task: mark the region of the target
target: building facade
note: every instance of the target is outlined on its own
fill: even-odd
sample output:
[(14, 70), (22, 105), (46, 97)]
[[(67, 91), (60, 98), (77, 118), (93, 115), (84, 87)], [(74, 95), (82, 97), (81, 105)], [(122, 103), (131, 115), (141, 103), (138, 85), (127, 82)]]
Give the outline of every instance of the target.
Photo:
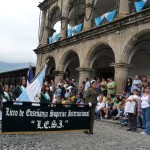
[[(1, 72), (0, 75), (0, 83), (3, 85), (8, 85), (11, 86), (9, 85), (18, 86), (16, 85), (20, 84), (20, 80), (24, 77), (27, 78), (27, 73), (29, 69), (30, 68), (21, 68), (23, 69), (14, 70), (5, 72)], [(33, 67), (32, 68), (33, 73), (35, 73), (35, 69), (37, 68)]]
[[(110, 77), (114, 76), (115, 80), (117, 83), (117, 93), (120, 93), (125, 86), (128, 77), (132, 77), (137, 74), (150, 76), (149, 70), (150, 66), (149, 59), (150, 61), (150, 7), (149, 9), (150, 0), (147, 1), (141, 11), (137, 12), (135, 5), (134, 0), (45, 0), (38, 5), (42, 13), (38, 48), (34, 50), (37, 55), (36, 73), (41, 69), (43, 63), (48, 59), (50, 59), (47, 71), (47, 76), (55, 77), (56, 83), (60, 79), (66, 77), (74, 78), (81, 84), (85, 79), (87, 77), (91, 78), (95, 76), (98, 77)], [(54, 42), (49, 41), (55, 31), (53, 26), (59, 21), (61, 21), (60, 37)], [(72, 28), (82, 23), (82, 30), (74, 35), (69, 36), (68, 27), (68, 23)], [(114, 10), (116, 10), (116, 16), (111, 22), (105, 14)], [(100, 16), (105, 17), (100, 25), (96, 27), (94, 20)]]

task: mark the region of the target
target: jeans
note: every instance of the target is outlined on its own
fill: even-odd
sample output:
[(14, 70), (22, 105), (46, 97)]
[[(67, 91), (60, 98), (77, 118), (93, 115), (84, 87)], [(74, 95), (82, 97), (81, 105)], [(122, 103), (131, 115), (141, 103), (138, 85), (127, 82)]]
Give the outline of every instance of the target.
[(117, 108), (118, 114), (115, 116), (118, 117), (122, 114), (123, 110), (121, 108)]
[(150, 107), (146, 107), (148, 108), (143, 108), (142, 110), (143, 120), (143, 124), (145, 129), (144, 130), (145, 133), (150, 134)]
[(96, 114), (96, 118), (99, 119), (100, 119), (100, 110), (96, 110), (95, 112)]
[(137, 116), (137, 125), (140, 127), (144, 126), (143, 125), (143, 120), (141, 116)]

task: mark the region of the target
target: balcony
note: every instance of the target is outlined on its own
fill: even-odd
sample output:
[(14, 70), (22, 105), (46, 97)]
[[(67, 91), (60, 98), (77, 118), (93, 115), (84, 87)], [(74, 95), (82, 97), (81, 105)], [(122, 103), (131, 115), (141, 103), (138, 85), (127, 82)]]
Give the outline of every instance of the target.
[(149, 8), (137, 13), (135, 13), (126, 17), (114, 20), (113, 22), (107, 23), (100, 26), (84, 32), (82, 32), (78, 34), (71, 37), (68, 37), (62, 40), (60, 40), (54, 43), (45, 45), (46, 46), (39, 47), (33, 51), (37, 54), (50, 52), (58, 48), (64, 47), (69, 45), (73, 45), (87, 40), (89, 39), (93, 39), (110, 33), (113, 32), (117, 32), (115, 31), (121, 30), (127, 27), (130, 27), (131, 25), (135, 25), (139, 23), (143, 23), (148, 22), (150, 21), (150, 8)]

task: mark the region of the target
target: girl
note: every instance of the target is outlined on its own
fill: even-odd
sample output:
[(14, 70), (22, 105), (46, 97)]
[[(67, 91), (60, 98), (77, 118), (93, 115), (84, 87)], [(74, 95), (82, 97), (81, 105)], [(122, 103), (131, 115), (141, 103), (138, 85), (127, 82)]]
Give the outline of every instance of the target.
[(25, 77), (23, 77), (20, 82), (20, 85), (15, 89), (14, 94), (15, 99), (19, 98), (19, 97), (23, 91), (26, 87), (26, 81)]
[(51, 99), (50, 98), (50, 89), (48, 84), (46, 87), (45, 85), (45, 88), (43, 92), (41, 94), (41, 102), (43, 103), (48, 102), (49, 103)]
[(4, 88), (4, 92), (3, 96), (4, 94), (3, 101), (4, 102), (13, 100), (12, 99), (11, 94), (9, 92), (9, 88), (7, 84)]

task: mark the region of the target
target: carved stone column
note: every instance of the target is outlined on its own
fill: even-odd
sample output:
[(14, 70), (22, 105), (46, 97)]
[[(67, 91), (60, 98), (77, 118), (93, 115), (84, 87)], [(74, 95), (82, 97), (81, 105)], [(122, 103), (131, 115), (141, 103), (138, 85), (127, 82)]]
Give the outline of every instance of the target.
[(61, 28), (60, 35), (61, 39), (63, 39), (67, 37), (68, 23), (68, 18), (66, 17), (62, 17), (61, 20)]
[(43, 45), (42, 44), (42, 40), (44, 31), (44, 27), (46, 16), (46, 12), (44, 11), (42, 11), (42, 15), (41, 20), (40, 27), (39, 40), (39, 46)]
[(85, 13), (84, 22), (83, 31), (90, 30), (92, 28), (92, 24), (93, 14), (94, 5), (93, 2), (92, 4), (93, 0), (86, 0), (85, 9)]
[(81, 86), (83, 81), (86, 81), (86, 78), (90, 78), (89, 79), (91, 78), (91, 73), (95, 70), (93, 70), (89, 68), (76, 68), (78, 69), (75, 69), (79, 71), (79, 86)]
[(48, 20), (49, 22), (48, 18), (48, 14), (49, 14), (47, 9), (46, 16), (44, 22), (44, 26), (42, 40), (42, 45), (47, 45), (48, 43), (49, 32), (48, 31)]
[(124, 17), (128, 15), (129, 15), (129, 1), (127, 0), (120, 0), (119, 7), (119, 17)]
[(128, 76), (128, 72), (129, 68), (133, 67), (133, 65), (122, 63), (112, 63), (111, 66), (113, 66), (115, 69), (115, 81), (117, 85), (117, 89), (116, 94), (121, 94), (122, 90), (125, 88)]

